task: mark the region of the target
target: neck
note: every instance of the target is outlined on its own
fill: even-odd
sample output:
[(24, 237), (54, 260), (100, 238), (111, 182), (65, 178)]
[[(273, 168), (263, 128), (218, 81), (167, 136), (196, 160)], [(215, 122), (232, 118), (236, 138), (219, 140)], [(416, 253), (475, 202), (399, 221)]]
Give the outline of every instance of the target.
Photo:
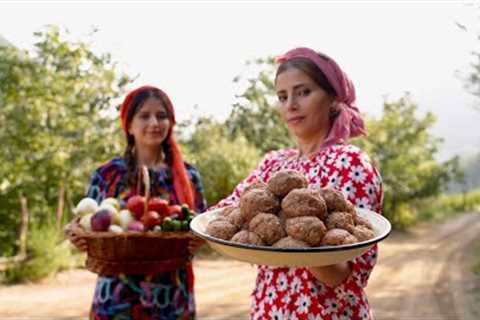
[(139, 166), (145, 165), (149, 168), (159, 168), (165, 164), (165, 159), (164, 154), (162, 148), (156, 147), (151, 148), (138, 148), (136, 151), (136, 159)]
[(310, 137), (297, 137), (297, 142), (299, 151), (301, 156), (305, 156), (309, 158), (319, 152), (327, 136), (327, 133), (322, 131), (315, 135)]

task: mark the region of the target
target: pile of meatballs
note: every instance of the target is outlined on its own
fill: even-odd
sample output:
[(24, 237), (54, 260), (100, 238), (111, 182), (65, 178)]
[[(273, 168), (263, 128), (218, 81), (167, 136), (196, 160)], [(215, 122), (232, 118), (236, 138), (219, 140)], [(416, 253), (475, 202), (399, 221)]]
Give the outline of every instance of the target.
[(317, 247), (327, 245), (335, 245), (352, 244), (373, 238), (375, 234), (369, 221), (362, 217), (357, 215), (354, 206), (345, 198), (341, 192), (328, 188), (318, 189), (307, 189), (308, 182), (302, 174), (293, 170), (281, 170), (271, 177), (267, 184), (258, 181), (249, 186), (243, 191), (238, 205), (225, 207), (215, 219), (209, 222), (206, 228), (206, 233), (216, 238), (249, 245), (260, 246), (270, 246), (278, 248), (300, 248)]

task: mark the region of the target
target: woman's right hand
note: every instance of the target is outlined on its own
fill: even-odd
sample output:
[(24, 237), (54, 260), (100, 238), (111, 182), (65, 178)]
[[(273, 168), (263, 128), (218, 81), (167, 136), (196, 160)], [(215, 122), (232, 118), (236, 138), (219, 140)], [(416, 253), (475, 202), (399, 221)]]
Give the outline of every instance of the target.
[(64, 234), (77, 249), (83, 252), (87, 252), (87, 243), (85, 239), (84, 238), (79, 236), (80, 226), (79, 226), (77, 221), (73, 221), (73, 222), (67, 224), (64, 229)]

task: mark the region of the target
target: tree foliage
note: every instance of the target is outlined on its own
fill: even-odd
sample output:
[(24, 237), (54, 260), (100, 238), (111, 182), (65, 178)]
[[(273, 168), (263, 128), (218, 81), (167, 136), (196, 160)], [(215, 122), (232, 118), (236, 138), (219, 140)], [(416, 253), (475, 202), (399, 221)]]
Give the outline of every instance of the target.
[(19, 194), (27, 196), (31, 218), (34, 223), (43, 223), (54, 217), (63, 189), (67, 208), (82, 196), (92, 167), (119, 152), (121, 145), (115, 137), (122, 137), (116, 131), (118, 127), (109, 114), (114, 110), (115, 99), (123, 94), (124, 88), (131, 80), (128, 76), (120, 72), (109, 54), (100, 55), (93, 52), (87, 43), (64, 40), (65, 34), (55, 27), (48, 27), (44, 31), (35, 33), (37, 41), (33, 51), (24, 51), (9, 47), (0, 49), (0, 140), (4, 146), (0, 149), (0, 217), (2, 226), (0, 234), (0, 252), (4, 255), (14, 254), (14, 244), (19, 221)]

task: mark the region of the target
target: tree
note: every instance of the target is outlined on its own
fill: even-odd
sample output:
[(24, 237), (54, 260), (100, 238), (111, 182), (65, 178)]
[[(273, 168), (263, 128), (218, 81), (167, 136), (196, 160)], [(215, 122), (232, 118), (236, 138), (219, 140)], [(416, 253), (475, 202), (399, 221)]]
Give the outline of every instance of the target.
[[(253, 63), (248, 61), (246, 65), (257, 71), (254, 76), (247, 79), (248, 86), (243, 93), (237, 96), (239, 101), (233, 105), (233, 109), (226, 123), (231, 135), (234, 137), (238, 135), (243, 135), (248, 141), (252, 143), (263, 153), (270, 151), (292, 146), (293, 142), (286, 126), (281, 119), (274, 106), (276, 98), (273, 81), (274, 73), (274, 61), (272, 57), (265, 59), (258, 59)], [(241, 82), (242, 78), (239, 76), (233, 81)]]
[(435, 121), (433, 114), (427, 113), (422, 119), (416, 116), (417, 105), (407, 95), (394, 102), (385, 102), (383, 108), (383, 114), (381, 118), (377, 119), (370, 118), (367, 122), (369, 134), (367, 138), (356, 139), (355, 143), (365, 150), (374, 159), (383, 178), (385, 195), (384, 200), (384, 213), (396, 226), (406, 226), (413, 218), (412, 207), (416, 201), (440, 194), (446, 187), (448, 182), (457, 175), (458, 167), (457, 159), (452, 159), (443, 163), (438, 163), (434, 157), (437, 152), (442, 140), (431, 135), (429, 130)]
[(182, 144), (186, 159), (192, 162), (199, 171), (201, 175), (207, 201), (209, 205), (215, 204), (220, 200), (228, 196), (239, 182), (245, 178), (256, 166), (260, 159), (260, 153), (246, 138), (239, 134), (233, 139), (230, 138), (226, 131), (225, 125), (210, 118), (201, 118), (193, 125), (194, 131), (190, 137), (183, 139)]
[(83, 195), (92, 168), (121, 151), (117, 124), (110, 114), (115, 111), (115, 99), (122, 95), (125, 87), (132, 79), (120, 72), (109, 54), (98, 55), (92, 51), (87, 43), (64, 40), (65, 34), (55, 27), (49, 27), (43, 31), (35, 33), (37, 40), (34, 50), (29, 52), (5, 47), (0, 48), (0, 140), (4, 146), (0, 149), (0, 225), (0, 251), (4, 255), (14, 254), (19, 220), (19, 198), (21, 194), (27, 198), (32, 222), (38, 224), (51, 223), (58, 209), (71, 207)]

